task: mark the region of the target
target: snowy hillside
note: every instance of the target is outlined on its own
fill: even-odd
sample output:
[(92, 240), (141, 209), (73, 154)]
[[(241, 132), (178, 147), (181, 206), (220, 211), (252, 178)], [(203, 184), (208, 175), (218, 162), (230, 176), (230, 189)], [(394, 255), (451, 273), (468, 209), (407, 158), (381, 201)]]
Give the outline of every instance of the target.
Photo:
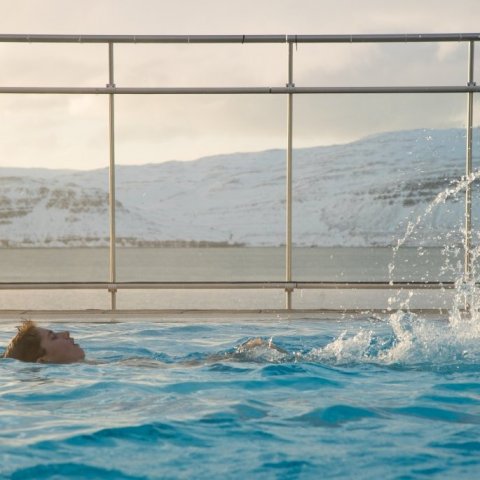
[[(430, 201), (465, 174), (465, 131), (459, 129), (392, 132), (373, 136), (349, 144), (299, 149), (294, 151), (294, 241), (296, 245), (345, 246), (390, 245), (403, 236), (408, 222), (423, 214)], [(281, 245), (285, 240), (285, 152), (279, 149), (255, 153), (241, 153), (209, 157), (190, 162), (171, 162), (138, 166), (118, 166), (116, 170), (117, 194), (117, 234), (120, 245), (197, 244), (202, 241), (217, 244)], [(87, 171), (0, 168), (0, 246), (108, 246), (108, 173), (106, 169)], [(436, 208), (425, 218), (409, 240), (413, 244), (441, 245), (446, 235), (453, 231), (453, 241), (459, 241), (463, 215), (463, 195), (458, 195)], [(478, 157), (478, 128), (474, 133), (474, 166)], [(480, 217), (480, 199), (474, 194), (474, 217)]]

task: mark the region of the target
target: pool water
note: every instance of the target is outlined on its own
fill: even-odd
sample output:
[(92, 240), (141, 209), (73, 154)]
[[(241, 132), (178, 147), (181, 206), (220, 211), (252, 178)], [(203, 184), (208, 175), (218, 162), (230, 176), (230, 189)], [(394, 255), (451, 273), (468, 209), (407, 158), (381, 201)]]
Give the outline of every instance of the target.
[[(480, 468), (480, 326), (477, 321), (419, 317), (401, 312), (389, 316), (321, 319), (260, 317), (256, 319), (193, 319), (187, 322), (147, 322), (60, 324), (51, 328), (68, 330), (84, 348), (91, 363), (64, 365), (27, 364), (8, 359), (0, 360), (0, 479), (105, 478), (119, 479), (218, 478), (238, 479), (357, 478), (475, 478)], [(0, 347), (4, 347), (14, 330), (14, 323), (0, 325)], [(262, 337), (268, 343), (247, 350), (240, 345), (251, 337)], [(281, 351), (267, 346), (271, 338)]]

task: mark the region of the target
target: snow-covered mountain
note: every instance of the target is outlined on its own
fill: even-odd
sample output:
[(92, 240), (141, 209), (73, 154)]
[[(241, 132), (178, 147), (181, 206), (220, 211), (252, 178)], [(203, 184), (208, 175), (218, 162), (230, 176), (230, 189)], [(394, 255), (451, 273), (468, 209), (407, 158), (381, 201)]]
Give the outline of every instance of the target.
[[(437, 245), (448, 235), (459, 242), (464, 208), (462, 195), (453, 196), (426, 215), (426, 208), (435, 197), (464, 175), (465, 155), (465, 130), (422, 130), (382, 133), (347, 144), (298, 149), (293, 152), (294, 241), (297, 245), (344, 246), (390, 245), (403, 236), (408, 222), (422, 216), (419, 226), (408, 240), (412, 243)], [(208, 157), (189, 162), (170, 162), (137, 166), (117, 166), (116, 171), (117, 240), (120, 245), (194, 244), (206, 242), (213, 244), (278, 245), (285, 243), (285, 153), (282, 149), (262, 152), (240, 153)], [(0, 246), (108, 246), (108, 169), (88, 171), (0, 168)], [(478, 160), (478, 127), (474, 132), (474, 167)], [(474, 217), (480, 217), (480, 201), (474, 195)]]

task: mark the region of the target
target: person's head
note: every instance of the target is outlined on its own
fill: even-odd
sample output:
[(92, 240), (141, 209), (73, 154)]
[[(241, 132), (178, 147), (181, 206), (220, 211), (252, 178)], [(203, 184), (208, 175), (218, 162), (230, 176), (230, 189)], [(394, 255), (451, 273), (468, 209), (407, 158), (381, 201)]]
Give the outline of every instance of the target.
[(18, 332), (10, 342), (4, 354), (4, 358), (12, 358), (27, 362), (56, 363), (71, 363), (83, 360), (85, 356), (83, 349), (70, 337), (69, 332), (56, 332), (43, 328), (37, 326), (33, 321), (27, 320), (22, 323), (18, 328)]

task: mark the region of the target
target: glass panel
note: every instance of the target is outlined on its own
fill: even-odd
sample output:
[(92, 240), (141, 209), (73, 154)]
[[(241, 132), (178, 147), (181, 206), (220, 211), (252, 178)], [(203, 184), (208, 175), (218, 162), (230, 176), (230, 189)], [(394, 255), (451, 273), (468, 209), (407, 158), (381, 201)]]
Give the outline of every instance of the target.
[[(285, 153), (282, 149), (247, 153), (263, 144), (277, 145), (284, 140), (285, 98), (270, 96), (243, 96), (186, 96), (173, 98), (162, 96), (119, 98), (117, 102), (118, 134), (117, 159), (121, 164), (117, 169), (117, 194), (118, 280), (187, 281), (238, 281), (283, 279), (285, 266), (283, 245), (285, 236)], [(202, 147), (218, 154), (200, 158)], [(190, 161), (175, 161), (190, 156)], [(177, 112), (174, 118), (169, 114), (173, 109)]]
[[(294, 274), (295, 280), (394, 281), (436, 281), (457, 279), (463, 258), (462, 252), (465, 184), (461, 184), (465, 169), (465, 128), (462, 124), (465, 112), (466, 96), (462, 94), (448, 95), (396, 95), (324, 97), (304, 96), (295, 100), (297, 123), (294, 130), (301, 132), (299, 136), (320, 146), (296, 149), (294, 156)], [(361, 138), (350, 142), (325, 145), (329, 134), (333, 137), (342, 131)], [(368, 129), (376, 134), (364, 137), (364, 131)], [(410, 128), (399, 130), (408, 121)], [(477, 149), (474, 156), (478, 160), (480, 153)], [(314, 129), (319, 132), (316, 143)]]
[(104, 281), (108, 279), (108, 212), (107, 133), (108, 111), (105, 97), (64, 95), (5, 95), (0, 97), (0, 110), (3, 121), (2, 135), (0, 139), (0, 156), (2, 163), (0, 170), (0, 240), (1, 282), (24, 281)]

